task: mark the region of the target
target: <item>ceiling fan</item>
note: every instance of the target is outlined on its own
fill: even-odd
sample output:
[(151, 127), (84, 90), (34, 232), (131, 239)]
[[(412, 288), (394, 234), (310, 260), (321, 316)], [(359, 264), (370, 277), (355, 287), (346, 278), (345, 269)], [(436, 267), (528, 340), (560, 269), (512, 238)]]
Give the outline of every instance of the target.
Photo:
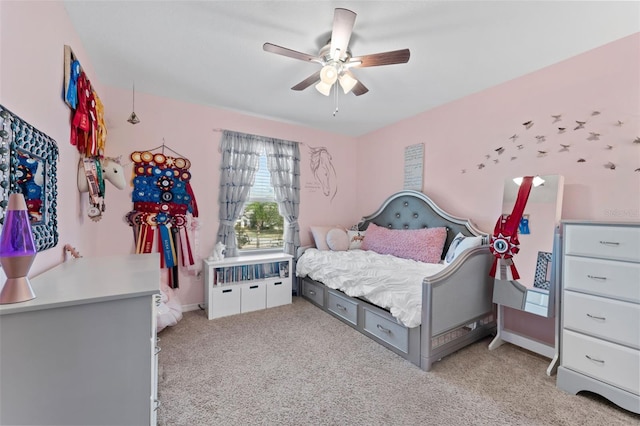
[(356, 15), (353, 11), (342, 8), (335, 8), (333, 26), (330, 40), (320, 50), (316, 56), (300, 52), (269, 43), (263, 45), (264, 51), (273, 53), (309, 62), (315, 62), (321, 64), (322, 68), (291, 88), (292, 90), (301, 91), (314, 84), (316, 89), (325, 96), (329, 96), (332, 86), (338, 81), (345, 94), (351, 92), (358, 96), (367, 93), (369, 89), (356, 79), (350, 69), (404, 63), (408, 62), (410, 55), (409, 49), (404, 49), (361, 56), (352, 56), (349, 46)]

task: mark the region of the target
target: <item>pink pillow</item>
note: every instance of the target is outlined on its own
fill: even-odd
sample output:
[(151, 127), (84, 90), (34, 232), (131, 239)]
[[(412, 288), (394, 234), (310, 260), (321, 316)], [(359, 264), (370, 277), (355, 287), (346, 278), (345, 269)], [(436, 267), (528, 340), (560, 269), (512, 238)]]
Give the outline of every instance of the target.
[(409, 259), (427, 263), (440, 263), (447, 232), (445, 227), (405, 230), (387, 229), (370, 223), (366, 231), (366, 237), (363, 242), (362, 249), (367, 250), (371, 250), (381, 254), (389, 254), (397, 257)]

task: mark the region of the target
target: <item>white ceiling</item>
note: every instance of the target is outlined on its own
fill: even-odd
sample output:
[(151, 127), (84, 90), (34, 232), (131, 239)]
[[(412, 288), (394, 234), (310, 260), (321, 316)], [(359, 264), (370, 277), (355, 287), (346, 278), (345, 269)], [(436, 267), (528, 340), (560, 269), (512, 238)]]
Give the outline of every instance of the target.
[[(640, 31), (640, 2), (585, 1), (203, 1), (81, 1), (65, 1), (65, 6), (101, 83), (130, 90), (135, 80), (136, 91), (240, 112), (352, 136), (359, 136), (449, 102), (534, 71), (634, 33)], [(412, 52), (407, 64), (355, 69), (354, 73), (370, 91), (358, 97), (340, 92), (338, 113), (334, 116), (335, 96), (322, 96), (312, 86), (301, 92), (289, 89), (319, 69), (320, 65), (264, 52), (261, 45), (266, 42), (315, 55), (330, 36), (335, 7), (344, 7), (357, 13), (350, 49), (355, 56), (407, 48)]]

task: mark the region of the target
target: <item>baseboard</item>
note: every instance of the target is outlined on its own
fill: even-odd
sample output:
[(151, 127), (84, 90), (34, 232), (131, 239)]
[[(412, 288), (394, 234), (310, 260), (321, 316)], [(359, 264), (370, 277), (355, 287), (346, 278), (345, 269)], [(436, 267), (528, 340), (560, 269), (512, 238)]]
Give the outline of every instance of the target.
[(182, 312), (186, 312), (191, 311), (200, 310), (200, 304), (190, 304), (188, 305), (181, 305)]

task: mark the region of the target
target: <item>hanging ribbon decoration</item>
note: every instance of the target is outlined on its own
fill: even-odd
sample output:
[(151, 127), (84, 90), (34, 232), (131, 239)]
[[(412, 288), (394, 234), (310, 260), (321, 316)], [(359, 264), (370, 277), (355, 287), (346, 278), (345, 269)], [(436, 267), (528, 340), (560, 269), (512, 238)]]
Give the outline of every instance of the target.
[(135, 151), (130, 155), (133, 162), (133, 183), (132, 200), (134, 209), (125, 216), (128, 223), (132, 226), (137, 253), (150, 253), (156, 249), (160, 254), (161, 267), (169, 269), (168, 282), (172, 288), (178, 288), (178, 269), (181, 257), (183, 266), (194, 265), (195, 261), (188, 234), (189, 219), (194, 220), (198, 213), (195, 197), (190, 184), (191, 175), (189, 171), (190, 162), (187, 158), (167, 156), (162, 153), (153, 154), (149, 151)]
[(499, 217), (494, 228), (494, 233), (490, 239), (490, 250), (495, 257), (492, 267), (490, 271), (490, 276), (502, 280), (516, 280), (520, 278), (519, 274), (513, 261), (513, 256), (519, 252), (518, 228), (530, 193), (533, 182), (533, 176), (528, 176), (523, 178), (512, 213), (509, 215), (504, 214)]

